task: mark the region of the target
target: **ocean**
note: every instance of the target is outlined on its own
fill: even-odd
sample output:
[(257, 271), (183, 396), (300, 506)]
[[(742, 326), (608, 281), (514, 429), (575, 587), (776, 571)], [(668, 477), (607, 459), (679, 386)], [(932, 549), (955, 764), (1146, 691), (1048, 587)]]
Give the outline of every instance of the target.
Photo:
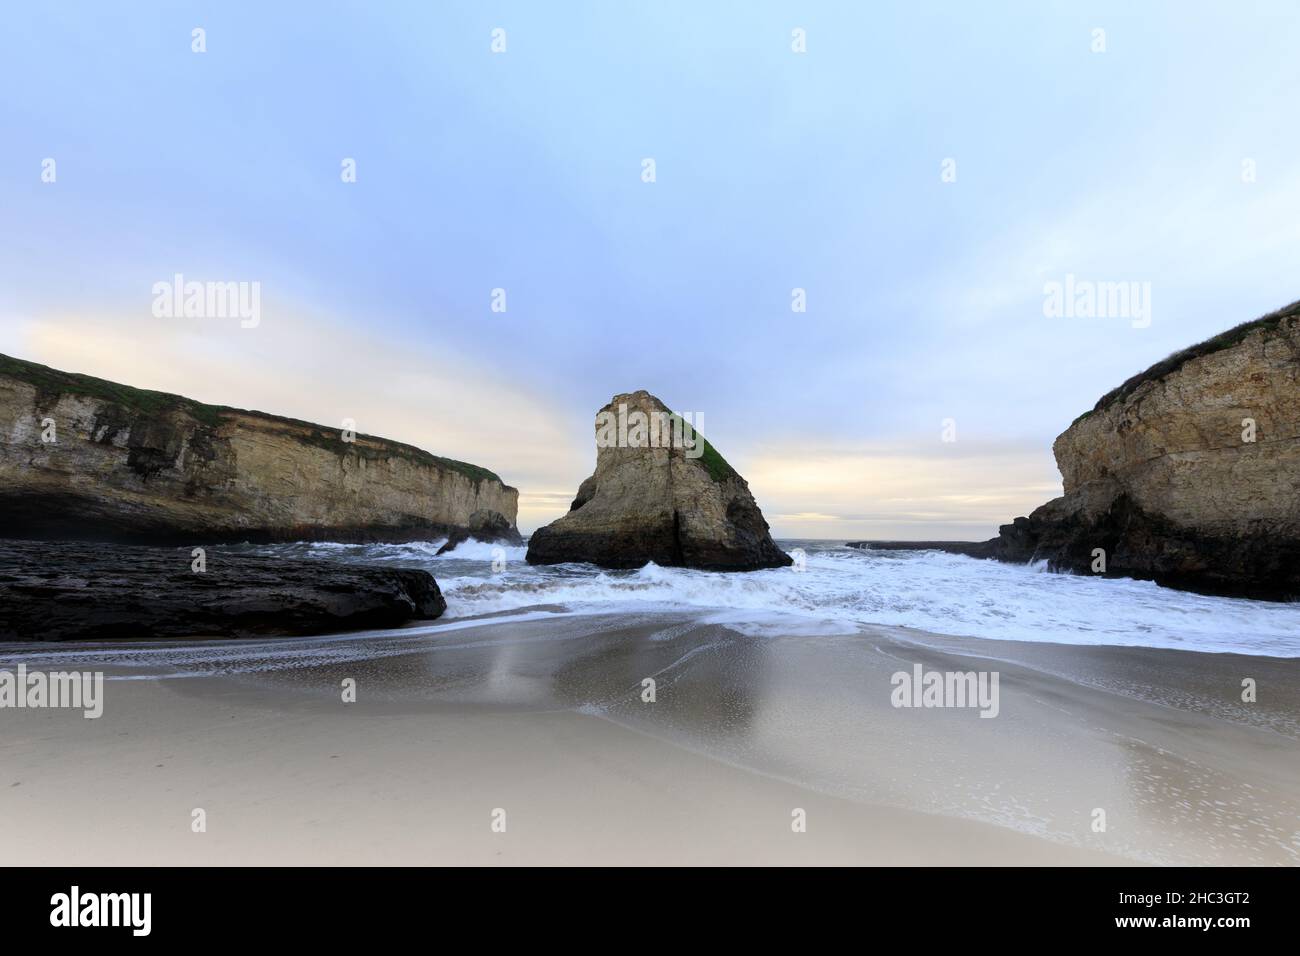
[[(784, 541), (806, 553), (806, 567), (725, 574), (656, 567), (607, 572), (587, 565), (528, 566), (524, 549), (469, 543), (439, 558), (436, 543), (240, 545), (236, 552), (423, 568), (435, 574), (449, 605), (442, 618), (393, 629), (298, 637), (0, 645), (0, 666), (108, 672), (103, 720), (67, 719), (67, 776), (103, 766), (186, 767), (186, 788), (210, 793), (224, 766), (257, 766), (257, 815), (276, 813), (271, 832), (296, 832), (304, 816), (330, 817), (317, 803), (352, 787), (348, 812), (331, 835), (366, 848), (394, 813), (438, 820), (457, 799), (478, 808), (508, 805), (547, 834), (585, 831), (594, 812), (609, 832), (686, 853), (717, 834), (712, 824), (686, 838), (679, 827), (707, 807), (729, 807), (748, 821), (743, 845), (769, 861), (789, 852), (789, 807), (808, 807), (826, 841), (818, 856), (853, 851), (875, 861), (1024, 862), (1037, 859), (1024, 844), (1004, 844), (997, 831), (1048, 841), (1042, 859), (1117, 860), (1181, 864), (1294, 864), (1300, 857), (1296, 799), (1300, 711), (1294, 659), (1300, 658), (1300, 605), (1199, 596), (1132, 580), (1091, 578), (932, 552), (860, 552), (837, 541)], [(898, 705), (897, 678), (922, 670), (998, 677), (992, 709)], [(23, 777), (48, 781), (48, 791), (0, 789), (8, 800), (36, 798), (61, 820), (83, 818), (68, 805), (79, 788), (34, 768)], [(46, 755), (50, 724), (40, 723), (10, 753)], [(415, 853), (404, 820), (401, 839), (385, 846), (386, 860)], [(955, 820), (1000, 828), (934, 836)], [(1090, 829), (1098, 806), (1117, 822), (1111, 833)], [(248, 800), (245, 778), (235, 775), (226, 801)], [(460, 824), (428, 834), (429, 846), (443, 846)], [(81, 749), (82, 724), (94, 724), (95, 747)], [(1260, 687), (1258, 703), (1242, 696), (1243, 677)], [(601, 844), (567, 843), (565, 851), (597, 852)], [(319, 843), (314, 833), (294, 844), (296, 854)], [(924, 814), (909, 823), (881, 807)], [(479, 844), (470, 839), (459, 851), (476, 861)], [(100, 768), (104, 780), (135, 779)], [(210, 548), (209, 567), (228, 549)], [(444, 809), (429, 815), (431, 792)], [(340, 696), (351, 681), (356, 703)], [(582, 806), (577, 823), (562, 815)]]
[(710, 621), (750, 635), (855, 633), (860, 625), (898, 626), (954, 636), (1046, 643), (1146, 647), (1300, 658), (1300, 605), (1200, 595), (1161, 587), (1151, 582), (1050, 572), (1044, 565), (1015, 565), (936, 552), (871, 551), (849, 548), (839, 541), (779, 540), (787, 553), (799, 547), (806, 553), (805, 571), (788, 568), (727, 574), (649, 565), (634, 571), (606, 571), (584, 564), (530, 566), (525, 560), (526, 548), (467, 542), (448, 555), (435, 556), (441, 542), (359, 545), (311, 543), (240, 547), (253, 553), (422, 568), (433, 573), (449, 605), (443, 621), (547, 607), (578, 614), (697, 609)]

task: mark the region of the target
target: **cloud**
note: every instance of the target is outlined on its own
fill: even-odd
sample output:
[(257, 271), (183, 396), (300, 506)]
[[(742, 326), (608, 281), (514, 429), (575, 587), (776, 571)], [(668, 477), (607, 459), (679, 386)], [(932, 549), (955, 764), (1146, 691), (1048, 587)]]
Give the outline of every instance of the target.
[[(566, 513), (579, 481), (590, 473), (594, 459), (587, 419), (576, 420), (544, 395), (504, 379), (472, 358), (419, 343), (393, 341), (350, 322), (276, 309), (255, 329), (242, 329), (234, 319), (161, 320), (125, 312), (94, 315), (14, 317), (6, 321), (0, 349), (54, 367), (221, 404), (252, 408), (331, 425), (353, 418), (359, 431), (390, 438), (493, 469), (521, 490), (519, 524), (526, 533)], [(1026, 512), (1061, 491), (1049, 451), (1031, 444), (1000, 440), (943, 443), (856, 443), (829, 439), (737, 448), (735, 456), (778, 537), (981, 538), (991, 536), (999, 524)]]
[(942, 538), (973, 540), (994, 536), (998, 526), (1060, 494), (1061, 485), (1049, 450), (998, 443), (959, 442), (944, 446), (937, 442), (909, 447), (905, 445), (866, 446), (817, 444), (809, 447), (786, 445), (751, 457), (745, 475), (776, 537), (933, 539)]

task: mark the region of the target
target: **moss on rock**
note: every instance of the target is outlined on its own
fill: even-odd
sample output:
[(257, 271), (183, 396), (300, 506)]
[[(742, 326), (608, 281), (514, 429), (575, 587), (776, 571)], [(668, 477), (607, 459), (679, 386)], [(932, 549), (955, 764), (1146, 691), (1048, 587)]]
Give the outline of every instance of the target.
[(342, 455), (356, 455), (372, 461), (397, 456), (416, 464), (430, 465), (462, 474), (476, 483), (489, 479), (504, 484), (498, 475), (483, 467), (436, 455), (412, 445), (359, 433), (358, 438), (382, 447), (378, 448), (341, 441), (340, 430), (297, 419), (228, 406), (211, 405), (170, 393), (141, 389), (82, 374), (65, 372), (35, 363), (0, 354), (0, 374), (27, 383), (36, 389), (40, 406), (52, 404), (64, 393), (102, 401), (148, 416), (182, 413), (209, 427), (219, 426), (227, 415), (247, 415), (298, 427), (303, 430), (302, 439), (307, 443)]
[(1146, 382), (1160, 379), (1176, 371), (1189, 361), (1235, 346), (1255, 331), (1275, 332), (1284, 320), (1300, 317), (1300, 299), (1280, 309), (1254, 320), (1244, 322), (1211, 338), (1172, 354), (1103, 395), (1092, 410), (1083, 413), (1072, 424), (1079, 422), (1094, 412), (1101, 411), (1116, 402), (1124, 400)]

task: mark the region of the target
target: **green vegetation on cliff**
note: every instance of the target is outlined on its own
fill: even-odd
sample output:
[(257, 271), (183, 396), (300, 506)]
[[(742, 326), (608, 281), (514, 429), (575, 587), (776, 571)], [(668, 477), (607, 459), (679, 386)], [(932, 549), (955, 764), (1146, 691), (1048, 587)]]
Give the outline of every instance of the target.
[(65, 372), (42, 365), (0, 354), (0, 376), (10, 377), (36, 387), (38, 405), (53, 404), (63, 393), (107, 402), (148, 415), (160, 415), (180, 411), (208, 425), (218, 425), (222, 409), (172, 394), (136, 388), (82, 374)]
[(683, 435), (688, 434), (687, 429), (692, 429), (689, 433), (694, 435), (696, 441), (702, 443), (702, 453), (696, 458), (707, 471), (714, 482), (721, 482), (733, 477), (738, 477), (738, 473), (732, 467), (698, 430), (694, 430), (692, 426), (685, 423), (678, 425), (681, 417), (674, 412), (669, 412), (674, 435), (679, 427)]
[(504, 484), (494, 472), (476, 465), (432, 454), (418, 447), (373, 436), (357, 434), (357, 438), (378, 444), (378, 448), (340, 440), (339, 430), (296, 419), (228, 406), (211, 405), (170, 393), (141, 389), (82, 374), (65, 372), (35, 363), (0, 354), (0, 377), (9, 377), (33, 386), (37, 390), (37, 405), (51, 405), (63, 394), (103, 401), (144, 415), (153, 416), (182, 413), (209, 427), (218, 427), (226, 414), (242, 414), (299, 427), (305, 431), (301, 438), (307, 443), (340, 454), (355, 454), (368, 460), (377, 460), (394, 455), (417, 464), (431, 465), (462, 474), (476, 483), (489, 479)]
[(1204, 341), (1174, 353), (1127, 380), (1119, 386), (1103, 395), (1091, 410), (1086, 411), (1075, 419), (1072, 425), (1079, 422), (1119, 401), (1124, 400), (1146, 382), (1160, 379), (1176, 371), (1189, 361), (1235, 346), (1256, 331), (1271, 332), (1277, 330), (1283, 321), (1300, 317), (1300, 299), (1282, 308), (1257, 319), (1244, 322)]

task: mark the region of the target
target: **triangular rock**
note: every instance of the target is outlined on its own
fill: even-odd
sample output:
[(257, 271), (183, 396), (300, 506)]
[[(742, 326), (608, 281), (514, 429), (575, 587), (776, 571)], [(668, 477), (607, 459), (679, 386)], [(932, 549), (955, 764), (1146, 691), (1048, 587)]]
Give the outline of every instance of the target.
[[(714, 570), (750, 570), (791, 565), (791, 558), (777, 547), (744, 479), (703, 439), (654, 396), (643, 390), (616, 396), (597, 416), (597, 463), (595, 473), (582, 484), (568, 514), (533, 533), (526, 558), (532, 564), (587, 562), (610, 568), (633, 568), (649, 563)], [(626, 423), (626, 427), (609, 428), (611, 421)]]

